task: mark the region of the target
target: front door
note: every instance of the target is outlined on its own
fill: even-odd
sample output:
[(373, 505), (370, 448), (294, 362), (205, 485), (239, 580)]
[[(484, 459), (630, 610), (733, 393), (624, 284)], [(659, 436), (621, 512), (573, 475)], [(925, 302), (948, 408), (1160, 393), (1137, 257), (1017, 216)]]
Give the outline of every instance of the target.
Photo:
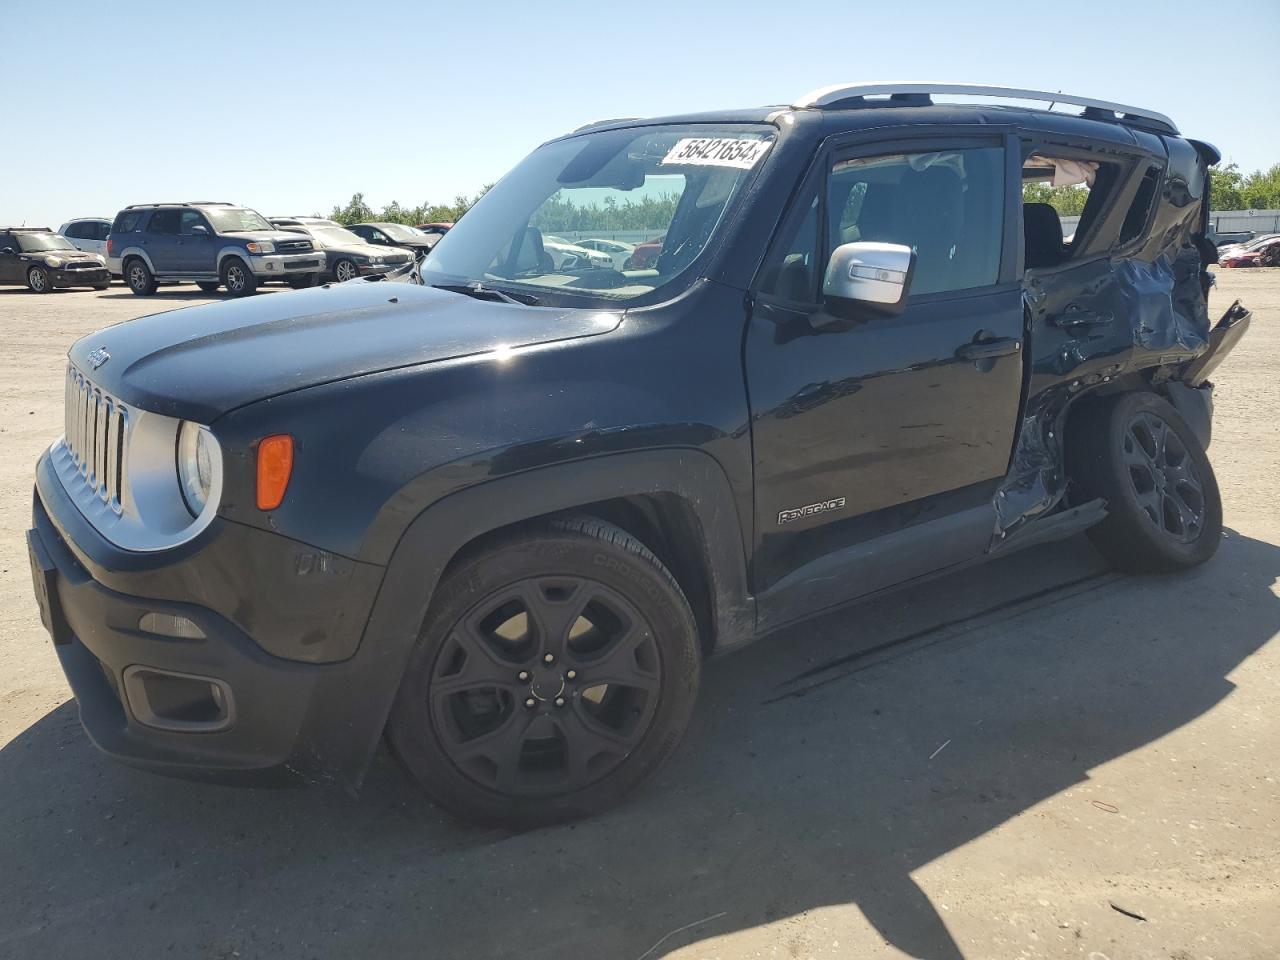
[(179, 272), (190, 275), (203, 274), (214, 275), (217, 271), (217, 240), (204, 216), (199, 211), (192, 209), (184, 209), (181, 213), (177, 243), (175, 248), (177, 268)]
[(23, 273), (23, 265), (19, 257), (19, 246), (17, 240), (12, 234), (0, 233), (0, 283), (21, 283), (26, 281)]
[[(753, 578), (766, 626), (968, 559), (985, 549), (995, 524), (989, 503), (1010, 462), (1023, 381), (1023, 311), (1013, 246), (1018, 235), (1008, 216), (1017, 209), (1005, 141), (1001, 138), (867, 145), (825, 152), (786, 222), (755, 291), (745, 350), (755, 465), (756, 539)], [(907, 306), (896, 316), (869, 316), (844, 329), (823, 329), (822, 274), (833, 247), (858, 240), (900, 243), (914, 248), (916, 264)]]

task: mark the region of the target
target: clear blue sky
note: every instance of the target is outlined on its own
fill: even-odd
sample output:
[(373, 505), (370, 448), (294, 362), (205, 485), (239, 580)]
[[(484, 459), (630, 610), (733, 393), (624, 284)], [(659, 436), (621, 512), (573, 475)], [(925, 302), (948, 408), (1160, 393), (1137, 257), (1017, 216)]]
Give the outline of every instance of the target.
[[(1213, 142), (1245, 170), (1280, 162), (1280, 107), (1267, 65), (1280, 59), (1280, 4), (1273, 0), (1238, 6), (1176, 0), (1157, 3), (903, 2), (702, 0), (677, 4), (612, 1), (409, 3), (375, 0), (250, 3), (242, 0), (103, 3), (0, 0), (4, 118), (0, 154), (0, 222), (57, 225), (71, 216), (110, 215), (128, 203), (180, 199), (224, 199), (252, 205), (268, 215), (325, 211), (360, 190), (372, 204), (449, 199), (495, 179), (540, 142), (592, 119), (787, 102), (810, 88), (838, 81), (878, 79), (949, 79), (1057, 90), (1148, 106), (1171, 115), (1186, 134)], [(1224, 29), (1238, 15), (1240, 29)]]

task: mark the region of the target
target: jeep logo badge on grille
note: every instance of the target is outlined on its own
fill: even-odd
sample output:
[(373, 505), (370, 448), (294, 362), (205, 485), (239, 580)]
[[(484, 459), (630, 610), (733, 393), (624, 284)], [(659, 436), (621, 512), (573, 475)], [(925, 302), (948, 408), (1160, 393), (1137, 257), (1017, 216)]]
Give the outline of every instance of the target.
[(87, 359), (94, 371), (104, 365), (110, 359), (110, 355), (105, 347), (99, 347), (88, 354)]

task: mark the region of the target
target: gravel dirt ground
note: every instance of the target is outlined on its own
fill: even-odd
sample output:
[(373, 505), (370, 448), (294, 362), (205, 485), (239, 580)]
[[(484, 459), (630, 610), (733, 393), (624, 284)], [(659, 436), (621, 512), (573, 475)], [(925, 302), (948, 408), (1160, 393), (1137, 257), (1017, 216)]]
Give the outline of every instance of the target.
[(1280, 270), (1221, 270), (1214, 315), (1239, 296), (1256, 312), (1252, 331), (1219, 371), (1213, 459), (1222, 487), (1227, 529), (1218, 557), (1186, 575), (1144, 579), (1111, 573), (1081, 537), (811, 621), (709, 665), (693, 727), (673, 763), (630, 804), (589, 822), (517, 835), (456, 823), (422, 800), (393, 762), (381, 755), (360, 798), (324, 790), (253, 790), (168, 781), (104, 760), (86, 739), (33, 602), (25, 546), (34, 460), (61, 429), (64, 352), (74, 339), (104, 325), (209, 299), (184, 286), (143, 301), (118, 285), (103, 294), (0, 292), (0, 957), (555, 958), (585, 954), (609, 960), (860, 957), (1271, 960), (1280, 955), (1280, 520), (1274, 489), (1280, 470)]

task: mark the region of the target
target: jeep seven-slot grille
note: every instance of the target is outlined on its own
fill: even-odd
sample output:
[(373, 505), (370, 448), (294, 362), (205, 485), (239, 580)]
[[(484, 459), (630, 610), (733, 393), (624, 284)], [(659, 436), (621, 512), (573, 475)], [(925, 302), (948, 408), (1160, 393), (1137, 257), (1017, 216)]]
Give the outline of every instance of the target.
[(126, 472), (126, 433), (128, 425), (128, 410), (117, 400), (106, 394), (87, 380), (74, 366), (69, 366), (66, 379), (65, 424), (65, 442), (76, 466), (90, 489), (116, 512), (121, 511), (121, 493)]

